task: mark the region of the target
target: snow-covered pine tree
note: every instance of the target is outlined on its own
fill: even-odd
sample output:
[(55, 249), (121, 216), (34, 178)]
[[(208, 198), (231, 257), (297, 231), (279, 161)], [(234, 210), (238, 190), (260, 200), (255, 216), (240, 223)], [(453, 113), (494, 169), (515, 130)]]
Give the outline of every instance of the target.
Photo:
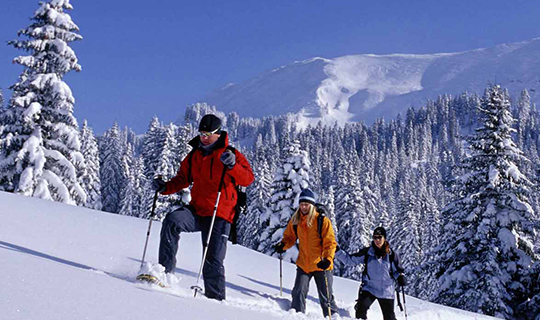
[(151, 183), (160, 173), (156, 171), (159, 164), (159, 155), (161, 154), (162, 144), (162, 126), (158, 118), (154, 116), (151, 121), (148, 129), (143, 138), (143, 148), (141, 156), (143, 160), (144, 166), (145, 183), (142, 187), (143, 193), (141, 205), (142, 205), (142, 211), (139, 215), (146, 218), (150, 216), (155, 191), (152, 188)]
[[(121, 139), (122, 149), (121, 162), (121, 166), (123, 183), (121, 187), (120, 200), (119, 214), (130, 216), (138, 215), (133, 212), (133, 204), (135, 197), (135, 192), (134, 187), (135, 177), (132, 176), (133, 172), (134, 159), (133, 158), (133, 148), (131, 144), (126, 140), (127, 136)], [(127, 133), (125, 130), (123, 133)]]
[(133, 159), (132, 173), (131, 174), (133, 181), (133, 192), (132, 213), (135, 217), (144, 218), (147, 214), (147, 209), (148, 205), (144, 202), (145, 200), (145, 191), (144, 189), (147, 184), (147, 180), (144, 174), (144, 162), (141, 156), (138, 156)]
[(5, 100), (4, 98), (2, 89), (0, 87), (0, 109), (1, 111), (4, 107)]
[(101, 187), (100, 170), (99, 151), (97, 141), (92, 130), (88, 125), (85, 119), (80, 133), (81, 137), (81, 153), (83, 154), (85, 161), (85, 165), (80, 176), (81, 181), (81, 185), (87, 196), (87, 201), (83, 206), (97, 210), (101, 210), (102, 206), (101, 199)]
[(120, 137), (120, 131), (116, 122), (112, 128), (106, 132), (100, 141), (100, 158), (101, 160), (100, 175), (102, 186), (101, 192), (102, 196), (102, 210), (111, 213), (119, 213), (121, 208), (120, 204), (122, 199), (123, 189), (125, 178), (122, 161), (122, 157), (124, 153)]
[[(351, 254), (370, 244), (370, 235), (373, 228), (373, 212), (367, 212), (365, 206), (363, 190), (365, 186), (359, 177), (360, 163), (355, 148), (354, 141), (351, 141), (343, 157), (338, 162), (338, 176), (335, 205), (337, 229), (339, 230), (337, 241), (342, 249)], [(338, 271), (343, 276), (359, 279), (360, 271), (359, 266), (345, 267)]]
[(526, 140), (528, 137), (528, 129), (530, 128), (531, 114), (531, 104), (529, 92), (525, 88), (521, 93), (520, 99), (518, 101), (517, 112), (517, 144), (520, 149), (524, 148), (527, 141)]
[[(184, 157), (176, 152), (178, 149), (178, 143), (176, 139), (177, 135), (176, 131), (177, 127), (171, 123), (160, 130), (161, 134), (159, 138), (159, 144), (161, 147), (156, 155), (157, 157), (157, 161), (155, 169), (155, 174), (162, 175), (164, 180), (167, 181), (173, 178), (176, 174), (180, 166), (180, 162)], [(181, 199), (180, 194), (174, 194), (164, 197), (160, 197), (158, 200), (158, 204), (156, 207), (156, 214), (159, 219), (164, 218), (167, 213), (171, 210), (173, 206), (180, 203)]]
[[(271, 189), (272, 194), (267, 204), (267, 208), (261, 219), (262, 224), (260, 228), (261, 232), (259, 239), (260, 243), (258, 251), (268, 254), (273, 254), (273, 245), (281, 239), (284, 231), (290, 219), (297, 208), (298, 204), (298, 200), (301, 190), (310, 186), (310, 166), (311, 166), (307, 152), (301, 149), (298, 142), (292, 140), (284, 151), (284, 156), (272, 182)], [(287, 251), (285, 258), (293, 262), (297, 259), (298, 249), (294, 247)]]
[[(3, 120), (2, 114), (5, 110), (4, 102), (5, 102), (2, 90), (0, 88), (0, 122), (2, 118)], [(4, 125), (1, 121), (0, 124), (0, 137), (3, 137)], [(1, 140), (0, 141), (0, 156), (2, 153), (3, 144)], [(1, 190), (1, 185), (0, 188)]]
[(262, 135), (259, 134), (257, 141), (252, 152), (246, 155), (253, 169), (255, 176), (255, 182), (247, 188), (247, 196), (248, 206), (245, 213), (240, 216), (238, 222), (238, 243), (248, 248), (257, 249), (259, 242), (259, 235), (260, 218), (265, 211), (266, 207), (266, 203), (270, 197), (270, 188), (272, 181), (272, 176), (267, 160), (267, 151), (266, 147), (263, 143)]
[(0, 143), (3, 147), (0, 157), (0, 188), (6, 191), (73, 204), (84, 204), (87, 196), (79, 183), (76, 167), (84, 162), (80, 149), (79, 132), (77, 122), (73, 115), (74, 98), (69, 87), (63, 80), (64, 75), (72, 70), (80, 71), (81, 67), (74, 52), (69, 46), (70, 42), (82, 39), (80, 35), (76, 33), (79, 29), (68, 14), (63, 11), (73, 9), (68, 0), (51, 0), (47, 2), (41, 2), (28, 27), (19, 31), (18, 35), (29, 38), (24, 40), (15, 40), (7, 43), (17, 48), (27, 51), (30, 55), (15, 57), (14, 62), (25, 67), (17, 83), (10, 87), (13, 91), (7, 110), (0, 115), (0, 122), (5, 127), (0, 137)]
[(433, 297), (434, 302), (505, 318), (512, 318), (517, 302), (522, 301), (526, 293), (523, 283), (534, 257), (533, 248), (530, 238), (534, 232), (531, 219), (532, 210), (527, 199), (530, 182), (517, 168), (516, 163), (522, 160), (523, 154), (515, 145), (511, 138), (513, 119), (509, 110), (510, 105), (506, 92), (496, 85), (487, 89), (481, 103), (479, 110), (483, 118), (483, 125), (467, 140), (470, 144), (470, 157), (466, 158), (462, 164), (464, 173), (457, 182), (455, 191), (456, 199), (445, 207), (445, 214), (450, 216), (449, 223), (444, 227), (445, 233), (440, 245), (435, 252), (436, 256), (433, 263), (438, 270), (435, 275), (439, 280), (439, 285)]

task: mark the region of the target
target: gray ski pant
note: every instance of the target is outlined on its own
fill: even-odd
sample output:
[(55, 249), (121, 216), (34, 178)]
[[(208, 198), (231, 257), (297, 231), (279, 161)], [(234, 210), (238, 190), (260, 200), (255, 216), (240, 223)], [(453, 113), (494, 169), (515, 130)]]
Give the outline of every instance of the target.
[[(203, 251), (207, 239), (212, 217), (202, 217), (195, 214), (187, 207), (183, 207), (166, 215), (162, 225), (159, 252), (159, 263), (164, 266), (167, 273), (174, 273), (177, 261), (176, 258), (181, 232), (201, 232), (201, 238), (203, 245)], [(225, 269), (223, 263), (226, 254), (227, 242), (230, 230), (231, 224), (222, 218), (216, 217), (206, 259), (203, 268), (203, 276), (206, 296), (211, 299), (224, 300), (226, 296), (225, 293)]]
[(332, 291), (333, 276), (332, 271), (326, 271), (326, 275), (328, 282), (330, 297), (328, 297), (325, 278), (325, 272), (321, 271), (317, 271), (310, 273), (306, 273), (298, 266), (294, 287), (292, 291), (292, 303), (291, 307), (297, 311), (305, 313), (306, 307), (306, 299), (309, 289), (309, 283), (312, 277), (314, 278), (318, 290), (319, 300), (324, 316), (328, 317), (328, 306), (330, 304), (332, 314), (336, 314), (338, 310)]

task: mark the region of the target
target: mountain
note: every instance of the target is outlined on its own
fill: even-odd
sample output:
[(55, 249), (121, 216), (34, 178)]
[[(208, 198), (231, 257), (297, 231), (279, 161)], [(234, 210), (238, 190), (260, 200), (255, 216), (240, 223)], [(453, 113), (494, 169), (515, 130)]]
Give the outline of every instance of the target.
[[(3, 320), (18, 320), (127, 319), (131, 320), (204, 319), (270, 320), (277, 319), (323, 319), (317, 297), (316, 286), (312, 282), (307, 303), (307, 314), (297, 314), (289, 310), (290, 294), (297, 268), (288, 262), (283, 265), (283, 297), (279, 293), (279, 260), (237, 245), (230, 245), (225, 262), (227, 282), (227, 301), (219, 302), (201, 297), (194, 298), (190, 286), (195, 284), (200, 263), (201, 249), (200, 234), (182, 234), (176, 272), (177, 283), (166, 290), (133, 281), (138, 272), (148, 226), (148, 220), (97, 211), (34, 198), (0, 192), (0, 269), (2, 273), (2, 284), (0, 288), (0, 308)], [(410, 320), (441, 319), (495, 319), (490, 317), (433, 304), (407, 296), (406, 305)], [(342, 319), (349, 319), (352, 314), (359, 283), (351, 280), (335, 277), (334, 282), (335, 295)], [(161, 223), (155, 221), (152, 225), (146, 260), (156, 263)], [(369, 313), (369, 319), (383, 319), (379, 307), (375, 302)], [(401, 320), (403, 314), (396, 310)]]
[(528, 41), (499, 45), (495, 47), (455, 53), (427, 54), (403, 54), (381, 55), (366, 54), (345, 56), (332, 59), (314, 58), (281, 67), (239, 84), (230, 84), (212, 92), (201, 100), (226, 113), (235, 111), (242, 117), (259, 117), (289, 113), (298, 114), (303, 123), (316, 122), (321, 119), (327, 123), (353, 121), (364, 121), (369, 124), (379, 117), (392, 118), (398, 113), (404, 113), (410, 106), (419, 107), (443, 94), (459, 95), (466, 91), (481, 95), (488, 84), (499, 83), (514, 96), (524, 89), (529, 89), (532, 102), (538, 103), (540, 99), (540, 70), (540, 37)]

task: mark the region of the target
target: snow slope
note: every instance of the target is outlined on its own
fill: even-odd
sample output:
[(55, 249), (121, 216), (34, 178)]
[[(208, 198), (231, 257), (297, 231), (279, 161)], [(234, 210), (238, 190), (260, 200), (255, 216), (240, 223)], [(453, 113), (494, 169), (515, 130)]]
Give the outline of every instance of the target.
[(495, 47), (455, 53), (427, 54), (404, 54), (378, 55), (366, 54), (345, 56), (332, 59), (314, 58), (281, 67), (239, 84), (230, 84), (209, 94), (200, 100), (215, 106), (226, 113), (233, 111), (244, 117), (259, 117), (292, 113), (299, 114), (301, 123), (315, 122), (319, 120), (328, 123), (335, 122), (360, 121), (371, 122), (378, 117), (393, 118), (399, 111), (403, 114), (410, 106), (421, 107), (430, 99), (435, 100), (438, 95), (446, 94), (459, 95), (466, 91), (482, 94), (488, 83), (498, 83), (515, 95), (524, 89), (529, 89), (532, 102), (540, 102), (540, 72), (540, 38), (517, 43), (503, 44)]
[[(288, 310), (290, 303), (290, 291), (294, 282), (295, 265), (284, 263), (284, 295), (279, 297), (279, 260), (236, 245), (230, 245), (226, 260), (228, 300), (219, 302), (200, 297), (193, 298), (190, 286), (195, 284), (201, 256), (200, 234), (189, 234), (182, 237), (177, 269), (178, 285), (168, 289), (160, 289), (133, 281), (138, 271), (148, 224), (147, 220), (105, 213), (78, 207), (0, 192), (0, 272), (2, 279), (0, 290), (0, 318), (4, 320), (141, 319), (237, 319), (241, 320), (298, 319), (322, 319), (314, 283), (310, 289), (307, 314), (297, 314)], [(408, 319), (493, 319), (488, 317), (425, 302), (411, 297), (407, 297)], [(350, 318), (359, 283), (347, 279), (336, 278), (334, 287), (341, 318)], [(160, 222), (153, 222), (146, 260), (155, 262), (159, 236)], [(369, 314), (370, 319), (382, 319), (378, 306), (374, 304)], [(403, 313), (398, 313), (398, 319), (404, 319)]]

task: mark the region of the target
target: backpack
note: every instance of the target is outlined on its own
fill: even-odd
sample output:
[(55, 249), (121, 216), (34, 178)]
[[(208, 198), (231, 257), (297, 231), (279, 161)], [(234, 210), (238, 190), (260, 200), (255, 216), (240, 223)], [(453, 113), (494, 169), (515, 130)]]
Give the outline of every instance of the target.
[[(231, 179), (235, 186), (237, 193), (237, 202), (235, 208), (235, 214), (233, 218), (233, 223), (232, 223), (230, 232), (229, 239), (233, 244), (237, 244), (237, 225), (239, 214), (243, 212), (247, 209), (247, 188), (243, 186), (240, 186), (236, 184), (234, 178)], [(188, 156), (188, 163), (189, 167), (188, 172), (188, 182), (192, 182), (191, 170), (192, 164), (192, 159), (194, 152), (198, 149), (194, 149), (189, 152)], [(230, 150), (236, 154), (236, 148), (231, 146), (227, 146), (226, 150)]]

